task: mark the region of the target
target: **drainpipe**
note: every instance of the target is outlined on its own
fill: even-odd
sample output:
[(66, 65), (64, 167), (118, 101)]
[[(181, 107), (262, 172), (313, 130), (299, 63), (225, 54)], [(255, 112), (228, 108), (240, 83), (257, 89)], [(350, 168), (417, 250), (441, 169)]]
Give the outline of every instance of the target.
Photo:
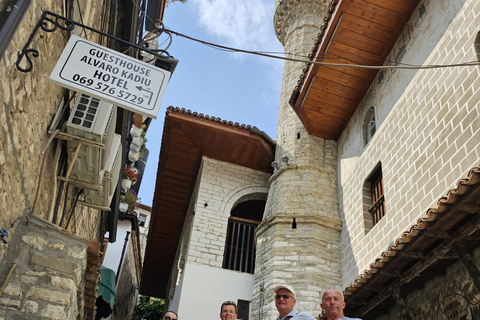
[(263, 281), (260, 285), (259, 305), (258, 310), (258, 320), (262, 320), (262, 315), (263, 303), (264, 285)]
[(121, 257), (117, 271), (115, 284), (117, 285), (120, 272), (121, 268), (122, 267), (125, 253), (128, 242), (129, 234), (130, 236), (130, 231), (127, 231), (126, 234), (125, 240), (122, 251), (121, 256)]

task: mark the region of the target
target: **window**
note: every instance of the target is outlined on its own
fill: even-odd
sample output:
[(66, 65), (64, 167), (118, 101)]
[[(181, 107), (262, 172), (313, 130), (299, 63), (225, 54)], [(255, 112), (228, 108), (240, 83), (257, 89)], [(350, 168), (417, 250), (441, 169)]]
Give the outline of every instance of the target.
[(479, 32), (476, 37), (474, 45), (475, 45), (476, 53), (477, 54), (477, 58), (480, 62), (480, 32)]
[(363, 137), (364, 145), (365, 147), (372, 138), (376, 131), (375, 107), (373, 106), (369, 108), (369, 109), (366, 113), (364, 118), (363, 129)]
[(146, 220), (147, 216), (143, 214), (139, 214), (139, 226), (144, 227), (145, 227)]
[(364, 208), (364, 217), (365, 227), (366, 233), (383, 218), (385, 214), (385, 204), (383, 182), (383, 178), (381, 166), (381, 162), (377, 166), (367, 179), (364, 184), (363, 196)]
[(242, 320), (247, 320), (249, 319), (249, 315), (250, 301), (246, 300), (239, 300), (241, 299), (237, 300), (237, 304), (238, 312), (237, 319)]
[(228, 223), (224, 257), (223, 268), (243, 272), (254, 273), (255, 253), (255, 229), (262, 219), (265, 206), (265, 200), (251, 200), (239, 204), (232, 209)]

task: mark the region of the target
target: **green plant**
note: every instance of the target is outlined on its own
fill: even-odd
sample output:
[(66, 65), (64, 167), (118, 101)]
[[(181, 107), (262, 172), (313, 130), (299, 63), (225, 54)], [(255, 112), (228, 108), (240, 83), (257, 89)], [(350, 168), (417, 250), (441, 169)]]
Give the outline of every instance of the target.
[[(144, 152), (146, 148), (146, 144), (148, 140), (146, 137), (146, 133), (144, 130), (141, 135), (142, 140), (143, 138), (143, 143), (140, 150), (140, 157), (143, 157), (144, 156)], [(143, 129), (143, 126), (142, 127)]]
[(120, 196), (120, 201), (128, 204), (128, 208), (125, 212), (131, 212), (135, 211), (138, 207), (138, 202), (139, 204), (140, 199), (135, 191), (131, 189), (129, 189), (125, 191), (125, 193)]
[(147, 320), (155, 320), (160, 319), (163, 312), (164, 307), (164, 303), (165, 303), (163, 299), (154, 298), (150, 298), (146, 296), (140, 296), (137, 304), (135, 308), (133, 316), (133, 320), (138, 320), (142, 319)]

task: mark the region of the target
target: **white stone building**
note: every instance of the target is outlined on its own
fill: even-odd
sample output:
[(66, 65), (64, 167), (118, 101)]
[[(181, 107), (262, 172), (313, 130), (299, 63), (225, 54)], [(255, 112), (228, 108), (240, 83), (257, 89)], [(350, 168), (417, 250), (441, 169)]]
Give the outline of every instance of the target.
[[(142, 284), (146, 293), (167, 298), (171, 308), (178, 310), (180, 317), (189, 317), (186, 304), (201, 314), (216, 317), (222, 300), (250, 300), (249, 315), (240, 319), (276, 319), (272, 289), (277, 284), (287, 283), (296, 288), (298, 309), (321, 315), (320, 294), (325, 289), (334, 285), (346, 291), (346, 315), (369, 319), (478, 319), (480, 299), (479, 269), (480, 187), (480, 35), (480, 2), (473, 0), (333, 0), (278, 0), (274, 20), (277, 35), (288, 53), (306, 56), (315, 63), (285, 62), (281, 101), (274, 157), (269, 151), (262, 154), (275, 170), (255, 169), (256, 178), (265, 175), (255, 194), (268, 194), (261, 222), (256, 229), (256, 257), (253, 278), (232, 291), (222, 291), (225, 271), (227, 228), (232, 208), (248, 198), (233, 197), (235, 188), (250, 188), (256, 180), (248, 177), (253, 163), (227, 143), (225, 138), (214, 138), (214, 133), (228, 123), (193, 113), (170, 109), (166, 117), (184, 118), (210, 129), (199, 130), (182, 122), (166, 121), (153, 212), (152, 226), (146, 256), (146, 266)], [(180, 141), (194, 146), (174, 153), (172, 134), (184, 133)], [(182, 156), (193, 159), (188, 165), (179, 161)], [(245, 273), (236, 276), (252, 277)]]

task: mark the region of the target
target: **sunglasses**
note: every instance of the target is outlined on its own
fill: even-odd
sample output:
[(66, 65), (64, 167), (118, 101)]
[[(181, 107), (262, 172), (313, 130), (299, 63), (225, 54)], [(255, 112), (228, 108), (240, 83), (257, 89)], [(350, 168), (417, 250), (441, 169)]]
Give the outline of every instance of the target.
[(275, 295), (276, 300), (277, 299), (279, 299), (284, 298), (282, 299), (287, 300), (289, 298), (293, 298), (292, 296), (288, 295)]
[(169, 316), (167, 316), (163, 319), (168, 320), (178, 320), (176, 318), (172, 318)]

